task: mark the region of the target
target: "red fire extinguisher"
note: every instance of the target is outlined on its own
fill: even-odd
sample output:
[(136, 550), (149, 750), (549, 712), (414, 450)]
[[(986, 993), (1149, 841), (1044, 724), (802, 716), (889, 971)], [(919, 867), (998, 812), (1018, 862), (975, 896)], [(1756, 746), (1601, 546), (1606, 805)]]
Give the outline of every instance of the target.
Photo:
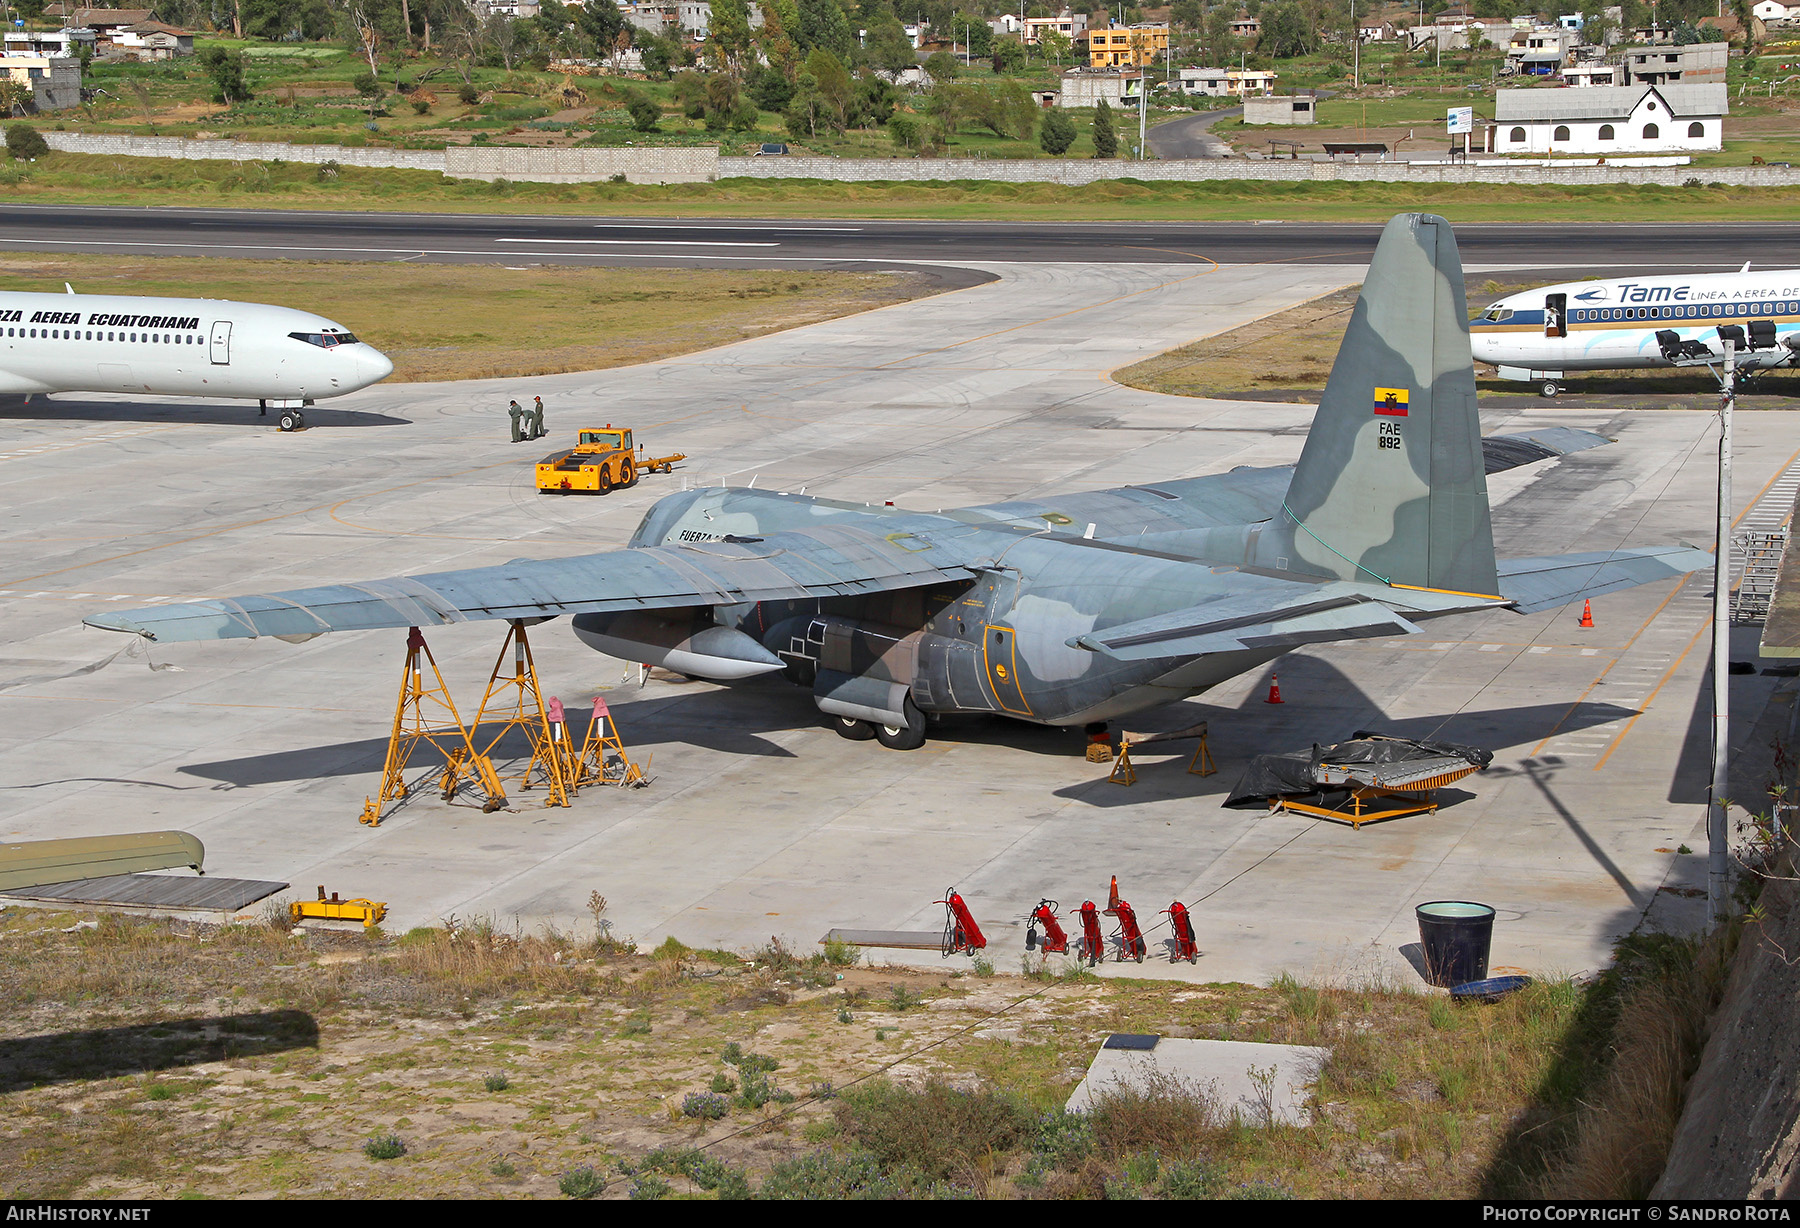
[(1175, 946), (1172, 962), (1185, 959), (1191, 964), (1197, 961), (1197, 944), (1188, 909), (1179, 901), (1174, 901), (1166, 912), (1170, 919), (1170, 924)]
[[(1069, 939), (1057, 920), (1057, 901), (1043, 899), (1030, 915), (1026, 939), (1026, 950), (1039, 949), (1046, 953), (1066, 953)], [(1038, 926), (1043, 928), (1043, 937), (1038, 939)]]
[(1079, 955), (1091, 966), (1104, 960), (1105, 947), (1099, 924), (1099, 912), (1093, 901), (1089, 900), (1082, 905), (1079, 911), (1083, 934)]

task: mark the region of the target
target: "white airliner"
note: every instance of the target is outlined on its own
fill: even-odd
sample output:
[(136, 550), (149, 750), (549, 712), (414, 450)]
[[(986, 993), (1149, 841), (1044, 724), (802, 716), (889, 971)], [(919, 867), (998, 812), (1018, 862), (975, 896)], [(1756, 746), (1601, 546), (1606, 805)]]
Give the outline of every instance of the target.
[(74, 294), (0, 293), (0, 395), (64, 392), (95, 392), (253, 399), (280, 410), (281, 430), (304, 426), (302, 409), (318, 399), (338, 396), (372, 385), (393, 372), (391, 360), (335, 322), (310, 313), (277, 306), (208, 299), (184, 299)]
[(1736, 273), (1650, 277), (1553, 285), (1498, 299), (1470, 323), (1474, 360), (1495, 365), (1501, 379), (1539, 381), (1543, 396), (1556, 396), (1566, 372), (1722, 364), (1726, 339), (1735, 341), (1737, 370), (1747, 375), (1794, 364), (1800, 344), (1800, 269), (1750, 273), (1748, 264)]

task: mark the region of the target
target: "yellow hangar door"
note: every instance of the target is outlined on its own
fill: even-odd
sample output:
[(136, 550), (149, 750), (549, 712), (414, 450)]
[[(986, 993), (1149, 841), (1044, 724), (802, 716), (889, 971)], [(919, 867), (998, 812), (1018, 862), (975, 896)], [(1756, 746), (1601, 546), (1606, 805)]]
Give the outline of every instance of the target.
[(212, 324), (210, 339), (210, 357), (213, 365), (228, 365), (230, 361), (230, 341), (232, 326), (230, 321), (217, 321)]

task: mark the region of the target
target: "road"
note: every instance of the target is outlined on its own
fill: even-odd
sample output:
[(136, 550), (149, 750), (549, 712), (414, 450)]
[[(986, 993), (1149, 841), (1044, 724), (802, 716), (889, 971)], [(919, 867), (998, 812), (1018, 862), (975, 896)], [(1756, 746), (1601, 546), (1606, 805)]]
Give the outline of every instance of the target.
[(1230, 147), (1222, 139), (1212, 135), (1210, 129), (1213, 124), (1223, 119), (1241, 116), (1244, 108), (1238, 107), (1196, 114), (1160, 124), (1148, 131), (1148, 142), (1153, 152), (1161, 159), (1223, 158), (1231, 153)]
[[(720, 220), (172, 209), (77, 208), (51, 205), (0, 205), (0, 251), (67, 251), (272, 258), (532, 264), (843, 267), (1000, 262), (1175, 264), (1314, 262), (1352, 265), (1366, 262), (1380, 233), (1380, 225), (1185, 221), (1147, 222)], [(1752, 255), (1759, 265), (1800, 265), (1800, 228), (1789, 222), (1732, 224), (1470, 224), (1456, 228), (1464, 260), (1470, 268), (1667, 269), (1672, 271), (1735, 268)]]

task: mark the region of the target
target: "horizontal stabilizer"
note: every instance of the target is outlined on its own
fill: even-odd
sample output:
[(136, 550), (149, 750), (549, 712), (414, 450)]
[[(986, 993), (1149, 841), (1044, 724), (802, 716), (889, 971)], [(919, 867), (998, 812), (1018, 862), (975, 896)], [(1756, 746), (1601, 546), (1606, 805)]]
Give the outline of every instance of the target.
[(1583, 429), (1558, 426), (1487, 436), (1481, 442), (1486, 473), (1490, 475), (1555, 457), (1566, 455), (1611, 443), (1607, 437)]
[(519, 560), (498, 566), (112, 612), (85, 619), (90, 627), (141, 634), (162, 642), (269, 636), (302, 639), (329, 632), (439, 625), (478, 619), (512, 619), (855, 595), (972, 577), (949, 552), (910, 534), (901, 542), (854, 527), (822, 526), (757, 538), (619, 551), (554, 560)]
[(1295, 647), (1311, 643), (1416, 633), (1420, 628), (1386, 606), (1354, 592), (1330, 594), (1318, 589), (1314, 600), (1272, 609), (1265, 597), (1217, 601), (1123, 624), (1074, 638), (1068, 643), (1126, 661), (1197, 656), (1211, 653)]
[(1501, 592), (1521, 614), (1561, 607), (1571, 602), (1685, 574), (1711, 566), (1715, 558), (1711, 553), (1683, 546), (1630, 549), (1500, 561), (1498, 568)]

